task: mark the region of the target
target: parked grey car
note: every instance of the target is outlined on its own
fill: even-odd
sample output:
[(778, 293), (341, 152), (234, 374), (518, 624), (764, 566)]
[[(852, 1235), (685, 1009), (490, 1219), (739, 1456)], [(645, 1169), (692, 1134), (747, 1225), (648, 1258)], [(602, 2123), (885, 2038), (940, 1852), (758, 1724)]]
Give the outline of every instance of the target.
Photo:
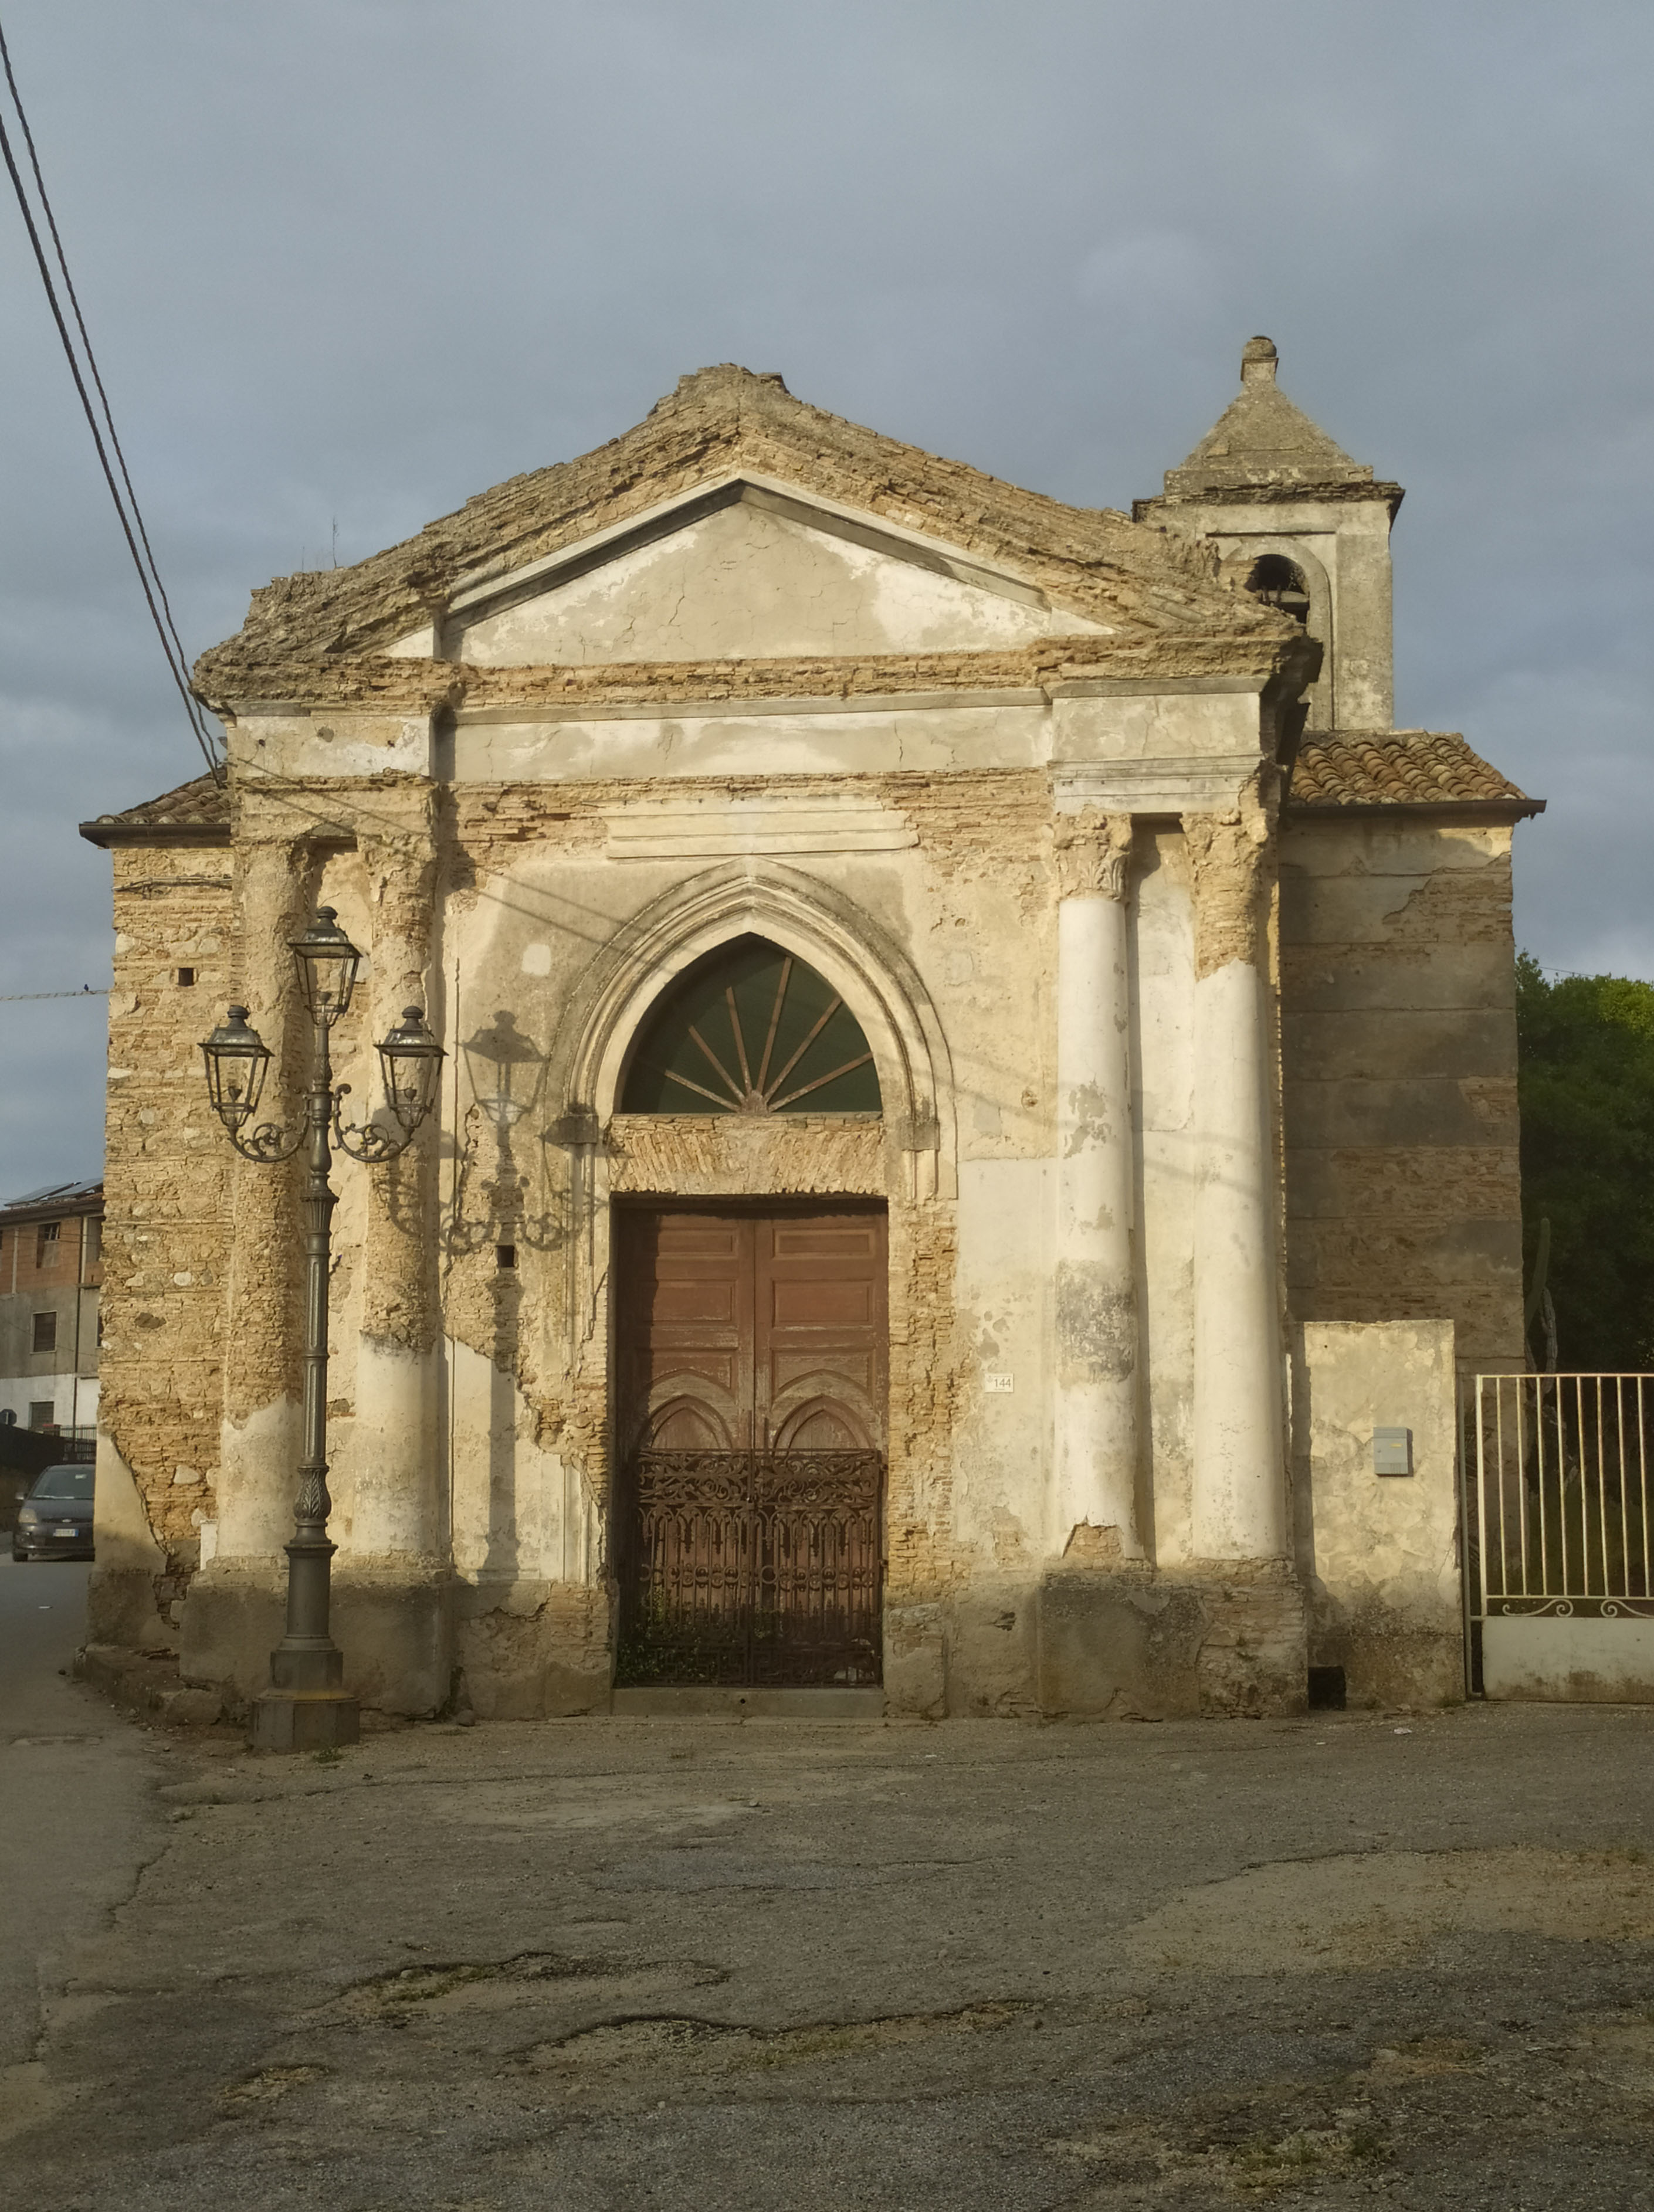
[(88, 1559), (94, 1557), (93, 1519), (94, 1468), (90, 1464), (61, 1463), (44, 1468), (22, 1498), (13, 1537), (13, 1559), (19, 1562), (52, 1558)]

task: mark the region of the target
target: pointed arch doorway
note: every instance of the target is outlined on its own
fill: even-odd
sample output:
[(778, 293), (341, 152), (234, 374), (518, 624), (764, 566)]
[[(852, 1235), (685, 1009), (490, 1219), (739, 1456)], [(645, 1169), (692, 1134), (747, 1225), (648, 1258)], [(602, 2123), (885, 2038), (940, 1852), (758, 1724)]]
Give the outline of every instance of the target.
[[(626, 1200), (613, 1222), (616, 1298), (614, 1540), (620, 1601), (617, 1686), (872, 1687), (879, 1682), (887, 1354), (887, 1238), (884, 1203), (867, 1199)], [(694, 964), (641, 1025), (623, 1088), (624, 1110), (674, 1115), (879, 1114), (879, 1089), (864, 1036), (842, 1003), (814, 969), (766, 941), (748, 936)]]

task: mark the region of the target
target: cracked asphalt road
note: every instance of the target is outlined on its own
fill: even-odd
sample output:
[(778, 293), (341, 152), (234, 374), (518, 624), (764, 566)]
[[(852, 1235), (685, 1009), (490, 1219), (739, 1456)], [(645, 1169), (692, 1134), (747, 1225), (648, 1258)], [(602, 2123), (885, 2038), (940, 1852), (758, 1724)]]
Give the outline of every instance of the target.
[(370, 1738), (335, 1762), (256, 1760), (231, 1744), (115, 1733), (97, 1755), (142, 1759), (149, 1790), (140, 1872), (47, 1966), (36, 2046), (15, 2064), (1, 2173), (9, 2200), (44, 2212), (324, 2207), (330, 2212), (701, 2207), (915, 2212), (964, 2208), (1395, 2204), (1464, 2212), (1641, 2207), (1654, 2200), (1654, 1871), (1649, 1849), (1654, 1711), (1475, 1707), (1442, 1717), (1102, 1727), (610, 1721), (415, 1728)]

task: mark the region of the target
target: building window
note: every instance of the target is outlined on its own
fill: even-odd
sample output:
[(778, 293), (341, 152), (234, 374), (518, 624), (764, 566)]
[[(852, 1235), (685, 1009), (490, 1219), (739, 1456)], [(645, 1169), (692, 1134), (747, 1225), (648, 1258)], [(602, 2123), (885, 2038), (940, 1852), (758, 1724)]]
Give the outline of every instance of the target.
[(181, 966), (177, 969), (176, 976), (178, 986), (185, 988), (193, 987), (196, 981), (196, 970), (193, 966)]
[(517, 1255), (514, 1244), (502, 1243), (496, 1246), (496, 1265), (502, 1269), (515, 1269), (517, 1263)]
[(33, 1351), (37, 1353), (55, 1352), (57, 1348), (57, 1332), (58, 1316), (56, 1311), (39, 1311), (33, 1316)]
[(40, 1224), (37, 1234), (36, 1267), (40, 1267), (46, 1265), (49, 1257), (53, 1255), (59, 1239), (60, 1223), (54, 1221)]
[(40, 1431), (53, 1426), (55, 1419), (55, 1402), (51, 1401), (29, 1402), (29, 1428)]
[(1270, 554), (1261, 556), (1254, 563), (1247, 580), (1246, 590), (1267, 604), (1276, 607), (1306, 626), (1310, 613), (1310, 599), (1306, 579), (1297, 565), (1281, 555)]
[(675, 1114), (879, 1113), (882, 1105), (878, 1079), (865, 1034), (833, 987), (806, 963), (766, 939), (748, 934), (692, 964), (643, 1023), (623, 1088), (622, 1108), (625, 1112)]

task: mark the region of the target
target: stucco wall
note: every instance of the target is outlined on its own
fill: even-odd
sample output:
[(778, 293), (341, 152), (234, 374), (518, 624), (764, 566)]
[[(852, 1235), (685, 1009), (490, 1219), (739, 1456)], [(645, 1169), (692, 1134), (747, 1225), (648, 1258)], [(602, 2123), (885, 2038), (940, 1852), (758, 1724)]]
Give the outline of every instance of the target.
[(1097, 632), (1101, 626), (1074, 613), (1055, 614), (1026, 589), (1014, 599), (888, 555), (794, 518), (737, 503), (506, 611), (455, 625), (459, 659), (475, 663), (593, 665), (625, 662), (926, 649), (1020, 643), (1060, 632)]
[[(1299, 1562), (1310, 1589), (1309, 1663), (1343, 1670), (1347, 1701), (1356, 1706), (1456, 1703), (1464, 1694), (1463, 1621), (1459, 1545), (1454, 1329), (1450, 1322), (1305, 1324), (1294, 1345), (1294, 1487)], [(1373, 1432), (1380, 1427), (1410, 1433), (1412, 1473), (1400, 1475), (1377, 1473)]]

